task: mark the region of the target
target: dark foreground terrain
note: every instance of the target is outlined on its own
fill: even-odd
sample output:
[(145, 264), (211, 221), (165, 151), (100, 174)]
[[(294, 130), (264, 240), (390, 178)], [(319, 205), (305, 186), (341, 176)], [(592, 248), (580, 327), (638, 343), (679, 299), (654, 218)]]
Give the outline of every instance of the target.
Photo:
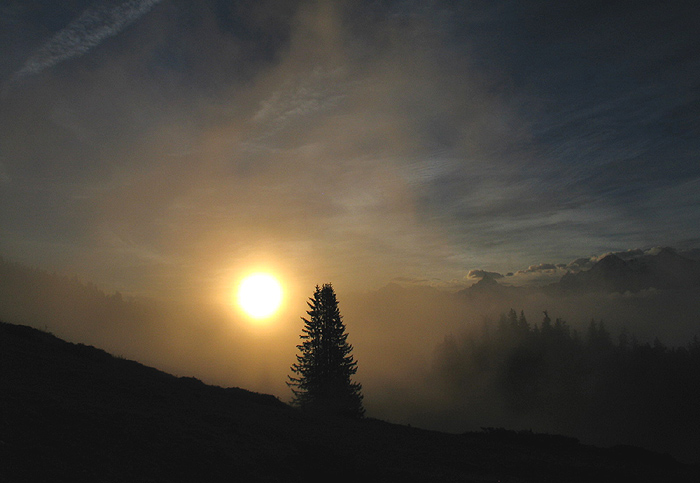
[(302, 481), (318, 478), (335, 481), (378, 481), (545, 482), (700, 481), (698, 467), (680, 464), (670, 457), (626, 446), (606, 449), (586, 446), (564, 437), (498, 430), (458, 435), (423, 430), (372, 420), (327, 420), (303, 414), (270, 396), (239, 389), (208, 386), (193, 378), (178, 378), (131, 361), (116, 358), (97, 348), (65, 342), (47, 333), (23, 326), (0, 323), (0, 482), (46, 481), (127, 482)]

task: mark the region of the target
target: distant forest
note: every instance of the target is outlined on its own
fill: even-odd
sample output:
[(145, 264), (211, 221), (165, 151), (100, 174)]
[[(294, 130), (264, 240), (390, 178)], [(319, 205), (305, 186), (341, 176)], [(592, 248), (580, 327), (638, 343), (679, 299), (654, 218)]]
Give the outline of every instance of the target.
[(66, 335), (84, 329), (98, 332), (103, 331), (113, 332), (118, 328), (122, 330), (136, 330), (143, 325), (141, 321), (153, 318), (156, 311), (151, 304), (123, 297), (120, 292), (109, 294), (98, 288), (94, 283), (82, 281), (75, 276), (71, 277), (5, 260), (0, 256), (0, 316), (5, 321), (31, 325), (41, 329), (52, 331), (58, 329)]
[(684, 347), (666, 347), (658, 338), (652, 343), (639, 343), (633, 335), (624, 330), (613, 338), (602, 321), (592, 320), (585, 334), (574, 330), (560, 317), (553, 321), (546, 311), (540, 323), (530, 323), (525, 314), (512, 309), (495, 323), (485, 323), (481, 333), (457, 337), (449, 334), (437, 349), (432, 374), (437, 377), (442, 390), (449, 394), (453, 410), (491, 416), (514, 426), (526, 426), (563, 434), (578, 435), (600, 444), (619, 442), (635, 443), (650, 448), (670, 446), (694, 459), (700, 444), (700, 341), (696, 337)]

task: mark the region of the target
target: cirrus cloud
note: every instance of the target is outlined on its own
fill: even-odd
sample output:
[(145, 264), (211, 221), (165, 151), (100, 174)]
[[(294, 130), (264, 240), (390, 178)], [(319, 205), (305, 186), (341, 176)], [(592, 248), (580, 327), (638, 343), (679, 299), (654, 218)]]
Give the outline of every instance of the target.
[(82, 55), (98, 45), (105, 39), (116, 35), (149, 11), (162, 0), (128, 0), (116, 3), (105, 1), (95, 3), (87, 9), (78, 17), (57, 33), (33, 54), (14, 75), (12, 80), (17, 81), (27, 76), (37, 74), (68, 59)]

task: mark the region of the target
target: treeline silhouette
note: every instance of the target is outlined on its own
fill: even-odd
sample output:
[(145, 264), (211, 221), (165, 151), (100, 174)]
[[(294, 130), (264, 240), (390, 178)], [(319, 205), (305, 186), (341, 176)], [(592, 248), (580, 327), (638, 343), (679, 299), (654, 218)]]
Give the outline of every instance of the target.
[(512, 309), (496, 322), (485, 322), (480, 334), (448, 335), (437, 350), (433, 368), (443, 389), (449, 396), (452, 410), (467, 412), (511, 426), (572, 435), (597, 444), (636, 444), (652, 449), (670, 450), (694, 461), (698, 460), (697, 449), (700, 445), (700, 341), (696, 337), (684, 347), (666, 347), (658, 338), (652, 343), (641, 343), (625, 330), (613, 338), (602, 321), (592, 320), (584, 334), (574, 330), (561, 318), (552, 320), (546, 311), (539, 323), (530, 323), (523, 311), (518, 314)]
[[(0, 316), (6, 320), (10, 320), (37, 325), (45, 321), (50, 321), (55, 325), (82, 325), (94, 330), (111, 323), (138, 325), (138, 321), (153, 315), (153, 309), (144, 304), (122, 296), (120, 292), (109, 294), (100, 289), (94, 283), (82, 281), (75, 276), (71, 277), (24, 265), (0, 258)], [(45, 329), (52, 330), (47, 322)]]

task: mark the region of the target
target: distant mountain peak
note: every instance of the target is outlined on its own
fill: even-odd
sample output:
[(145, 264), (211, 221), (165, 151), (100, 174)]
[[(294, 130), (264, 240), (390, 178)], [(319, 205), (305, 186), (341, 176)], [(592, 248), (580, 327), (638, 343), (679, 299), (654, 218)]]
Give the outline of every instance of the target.
[(472, 286), (472, 288), (483, 289), (483, 288), (487, 288), (500, 287), (501, 285), (492, 277), (488, 277), (488, 276), (482, 278)]
[(645, 255), (656, 256), (680, 256), (674, 248), (670, 247), (656, 247), (647, 251)]
[(610, 254), (605, 256), (596, 263), (591, 269), (599, 269), (603, 268), (605, 269), (621, 267), (625, 266), (626, 262), (618, 256), (614, 254)]

